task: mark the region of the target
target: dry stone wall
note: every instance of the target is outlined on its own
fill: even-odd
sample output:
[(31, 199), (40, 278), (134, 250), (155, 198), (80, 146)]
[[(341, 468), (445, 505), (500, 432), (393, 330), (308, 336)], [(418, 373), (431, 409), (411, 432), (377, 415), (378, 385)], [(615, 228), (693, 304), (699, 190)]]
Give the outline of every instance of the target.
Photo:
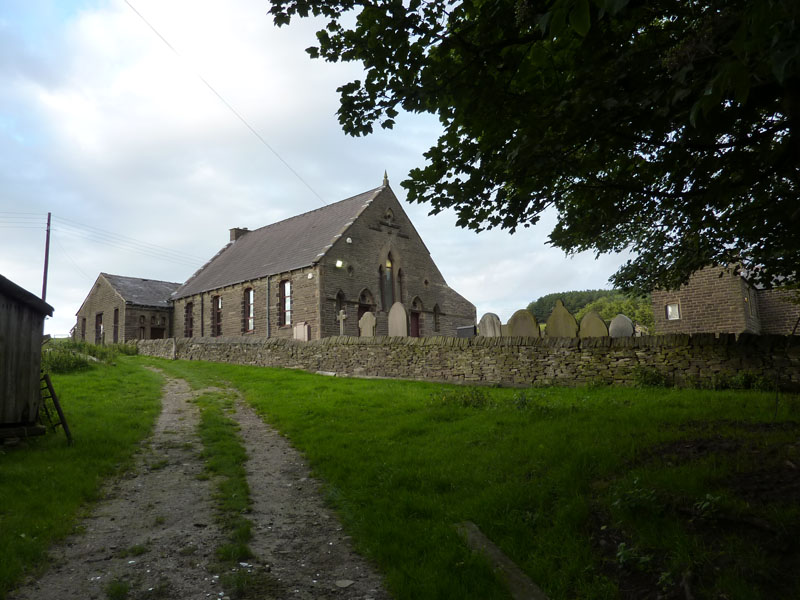
[(673, 335), (626, 338), (534, 338), (504, 337), (463, 339), (457, 338), (333, 337), (305, 342), (275, 339), (233, 338), (201, 338), (169, 340), (145, 340), (136, 342), (140, 353), (158, 357), (223, 362), (250, 365), (297, 368), (345, 375), (523, 386), (561, 385), (572, 386), (599, 383), (629, 385), (635, 383), (637, 370), (644, 368), (658, 372), (675, 385), (700, 384), (711, 385), (720, 374), (734, 374), (745, 371), (778, 383), (782, 389), (800, 390), (800, 336), (767, 336), (720, 334)]

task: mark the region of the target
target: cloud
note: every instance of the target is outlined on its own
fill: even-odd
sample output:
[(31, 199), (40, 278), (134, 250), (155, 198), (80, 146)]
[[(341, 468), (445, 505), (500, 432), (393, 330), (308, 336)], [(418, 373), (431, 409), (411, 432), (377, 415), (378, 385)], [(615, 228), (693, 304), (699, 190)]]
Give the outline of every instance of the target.
[[(402, 115), (395, 129), (356, 139), (343, 135), (336, 119), (338, 86), (361, 75), (359, 64), (336, 65), (309, 59), (304, 49), (314, 43), (319, 21), (301, 19), (284, 28), (273, 27), (263, 0), (235, 0), (222, 4), (208, 0), (130, 0), (178, 52), (178, 56), (123, 2), (16, 2), (0, 8), (0, 183), (4, 192), (0, 206), (0, 272), (33, 292), (40, 291), (46, 212), (53, 212), (54, 224), (48, 299), (57, 311), (45, 328), (52, 334), (66, 333), (74, 323), (74, 315), (100, 271), (181, 282), (226, 243), (230, 226), (257, 227), (322, 206), (314, 191), (329, 203), (379, 185), (386, 169), (397, 196), (404, 197), (400, 184), (411, 168), (423, 165), (422, 153), (434, 143), (441, 129), (435, 117)], [(548, 227), (539, 227), (514, 234), (496, 231), (477, 234), (455, 228), (455, 216), (448, 211), (430, 218), (428, 206), (411, 205), (406, 208), (449, 284), (477, 305), (479, 314), (491, 310), (506, 319), (517, 309), (547, 292), (602, 286), (621, 261), (617, 257), (597, 262), (584, 254), (568, 261), (561, 252), (544, 245)], [(267, 143), (262, 143), (197, 76), (202, 75)], [(173, 253), (195, 257), (178, 262)], [(302, 176), (298, 180), (282, 161)]]

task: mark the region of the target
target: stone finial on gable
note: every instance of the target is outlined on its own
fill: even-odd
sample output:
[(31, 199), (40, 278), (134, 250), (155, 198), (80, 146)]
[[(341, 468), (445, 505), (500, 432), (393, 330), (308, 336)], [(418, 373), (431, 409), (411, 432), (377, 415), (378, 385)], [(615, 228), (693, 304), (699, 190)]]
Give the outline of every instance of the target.
[(386, 170), (385, 169), (383, 180), (383, 186), (386, 187), (389, 185), (388, 174)]

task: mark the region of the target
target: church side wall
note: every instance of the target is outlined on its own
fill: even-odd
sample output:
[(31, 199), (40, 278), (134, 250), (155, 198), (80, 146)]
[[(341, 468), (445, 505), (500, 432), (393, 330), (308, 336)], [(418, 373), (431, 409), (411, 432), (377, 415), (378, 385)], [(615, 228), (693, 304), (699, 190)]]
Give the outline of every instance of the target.
[[(602, 383), (629, 385), (635, 383), (637, 371), (642, 368), (656, 370), (674, 385), (713, 385), (721, 375), (732, 375), (746, 371), (788, 390), (800, 390), (800, 336), (775, 336), (694, 334), (654, 336), (634, 338), (472, 338), (370, 338), (334, 337), (308, 342), (247, 338), (177, 339), (175, 358), (324, 371), (348, 376), (379, 377), (518, 386), (561, 385), (568, 386)], [(173, 359), (172, 340), (137, 342), (139, 353)]]
[[(245, 335), (264, 338), (268, 336), (291, 339), (293, 335), (292, 326), (296, 322), (307, 321), (311, 327), (312, 337), (318, 337), (317, 284), (317, 268), (312, 267), (249, 281), (174, 300), (174, 335), (178, 338), (187, 337), (186, 308), (188, 303), (192, 303), (192, 337), (212, 337), (212, 313), (213, 299), (218, 295), (222, 301), (222, 336), (236, 336)], [(279, 326), (280, 283), (288, 279), (292, 284), (292, 324), (287, 326)], [(254, 329), (252, 333), (245, 334), (245, 291), (248, 287), (254, 291)]]

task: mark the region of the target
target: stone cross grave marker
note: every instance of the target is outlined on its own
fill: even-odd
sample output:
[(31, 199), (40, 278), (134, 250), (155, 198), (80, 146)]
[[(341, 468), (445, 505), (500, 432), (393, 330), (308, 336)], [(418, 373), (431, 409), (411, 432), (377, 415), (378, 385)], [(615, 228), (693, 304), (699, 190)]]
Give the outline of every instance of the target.
[(372, 312), (368, 311), (364, 313), (359, 321), (359, 329), (361, 337), (374, 337), (376, 328), (376, 320), (375, 316)]
[(546, 323), (545, 334), (549, 338), (562, 337), (572, 338), (577, 337), (579, 328), (576, 320), (572, 314), (567, 310), (560, 299), (557, 300), (554, 308)]
[(522, 309), (515, 312), (508, 321), (508, 336), (533, 337), (537, 338), (540, 337), (540, 329), (534, 315), (526, 309)]
[(408, 315), (405, 306), (400, 302), (395, 302), (390, 309), (388, 316), (388, 322), (389, 336), (408, 337)]
[(596, 311), (590, 311), (581, 320), (580, 325), (579, 338), (597, 337), (607, 337), (609, 334), (608, 328), (600, 316)]
[(484, 337), (502, 337), (502, 325), (498, 316), (493, 313), (486, 313), (480, 320), (478, 326), (478, 335)]
[(625, 337), (630, 337), (634, 335), (635, 329), (632, 320), (624, 314), (618, 314), (611, 322), (609, 328), (609, 335), (614, 338)]
[(304, 321), (296, 323), (293, 327), (293, 339), (299, 341), (309, 341), (310, 337), (310, 327), (308, 323)]
[(338, 314), (337, 319), (339, 323), (339, 335), (342, 336), (344, 335), (344, 324), (347, 317), (345, 310), (341, 309)]

